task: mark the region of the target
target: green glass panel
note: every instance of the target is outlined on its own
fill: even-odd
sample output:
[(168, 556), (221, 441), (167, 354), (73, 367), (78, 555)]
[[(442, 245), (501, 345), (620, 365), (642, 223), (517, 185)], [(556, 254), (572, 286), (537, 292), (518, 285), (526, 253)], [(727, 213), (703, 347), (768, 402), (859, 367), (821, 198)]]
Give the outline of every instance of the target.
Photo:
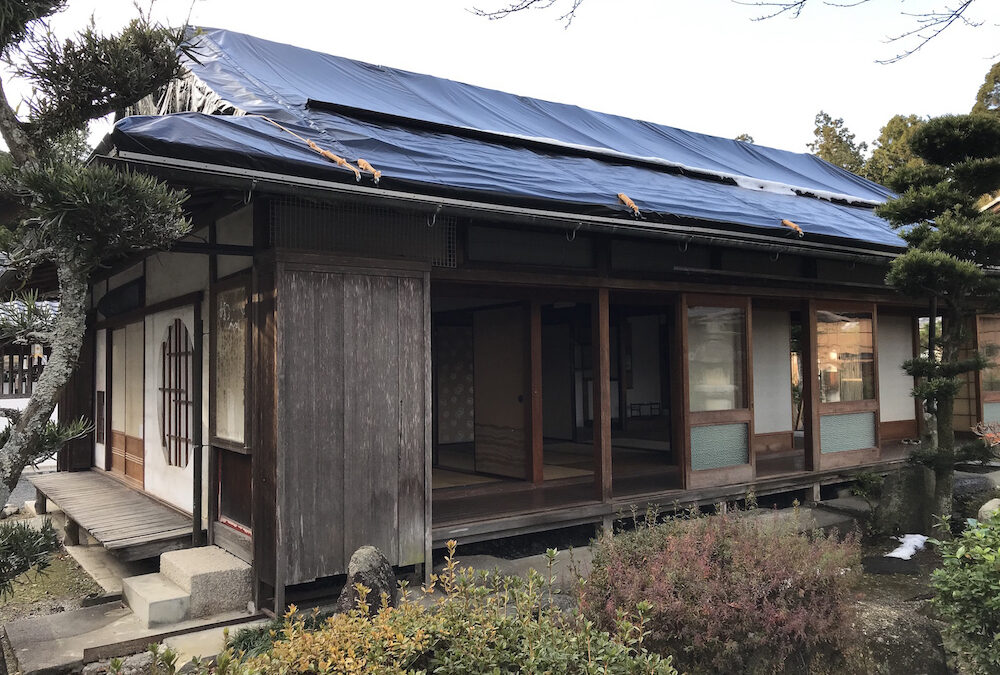
[(691, 427), (691, 438), (692, 468), (696, 470), (714, 469), (745, 464), (749, 462), (748, 445), (748, 432), (747, 425), (743, 423), (715, 425)]
[(822, 453), (829, 453), (868, 448), (876, 446), (875, 421), (874, 411), (848, 414), (822, 416), (820, 422), (820, 445)]

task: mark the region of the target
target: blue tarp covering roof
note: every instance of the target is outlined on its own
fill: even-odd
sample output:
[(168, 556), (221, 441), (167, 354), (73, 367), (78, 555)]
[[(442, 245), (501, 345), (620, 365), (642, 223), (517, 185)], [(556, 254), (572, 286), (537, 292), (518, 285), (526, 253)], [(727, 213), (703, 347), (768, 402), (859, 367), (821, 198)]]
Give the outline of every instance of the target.
[(214, 93), (247, 116), (227, 116), (193, 113), (125, 118), (116, 125), (111, 141), (121, 149), (271, 171), (323, 173), (337, 179), (354, 176), (316, 153), (298, 138), (270, 123), (268, 119), (352, 162), (362, 157), (384, 173), (385, 188), (472, 193), (483, 200), (549, 202), (558, 210), (627, 212), (616, 197), (621, 191), (631, 197), (644, 214), (780, 230), (791, 235), (781, 219), (797, 222), (806, 233), (900, 247), (901, 239), (870, 208), (892, 195), (889, 190), (808, 154), (788, 152), (696, 133), (337, 57), (223, 30), (205, 29), (196, 41), (197, 60), (185, 64)]

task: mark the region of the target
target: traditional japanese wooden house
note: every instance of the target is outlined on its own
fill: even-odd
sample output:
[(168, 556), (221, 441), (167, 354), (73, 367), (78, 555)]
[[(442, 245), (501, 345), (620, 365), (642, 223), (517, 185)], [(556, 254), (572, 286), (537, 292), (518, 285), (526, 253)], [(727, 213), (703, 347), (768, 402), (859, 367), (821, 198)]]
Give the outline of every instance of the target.
[[(259, 602), (283, 606), (287, 588), (343, 573), (355, 548), (374, 543), (398, 566), (423, 565), (445, 540), (473, 541), (607, 520), (632, 504), (708, 503), (745, 494), (806, 490), (902, 462), (921, 417), (900, 364), (919, 350), (917, 325), (927, 309), (884, 286), (885, 270), (903, 243), (873, 211), (891, 192), (808, 154), (772, 149), (330, 56), (223, 30), (204, 29), (182, 76), (117, 124), (94, 160), (153, 174), (188, 192), (194, 232), (171, 250), (124, 261), (93, 284), (94, 321), (76, 402), (97, 420), (96, 436), (73, 466), (89, 466), (205, 522), (209, 539), (253, 563)], [(963, 420), (1000, 419), (1000, 377), (988, 370), (964, 391)], [(978, 339), (998, 342), (998, 318), (982, 318)]]

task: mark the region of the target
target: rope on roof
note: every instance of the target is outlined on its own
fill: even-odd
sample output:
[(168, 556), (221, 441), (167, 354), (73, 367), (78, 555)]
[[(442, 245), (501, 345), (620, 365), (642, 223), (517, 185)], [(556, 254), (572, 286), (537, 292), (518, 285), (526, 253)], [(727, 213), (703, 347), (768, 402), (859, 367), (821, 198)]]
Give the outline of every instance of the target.
[(620, 202), (624, 205), (631, 211), (633, 216), (637, 218), (641, 218), (641, 214), (639, 209), (633, 200), (624, 193), (618, 193), (617, 196)]
[(357, 162), (358, 167), (363, 171), (371, 173), (375, 184), (379, 183), (382, 173), (382, 172), (376, 169), (366, 160), (358, 157)]
[[(360, 182), (362, 177), (360, 170), (345, 159), (329, 151), (318, 146), (315, 142), (296, 133), (270, 118), (262, 115), (246, 115), (249, 117), (259, 117), (306, 144), (313, 150), (325, 158), (340, 166), (350, 170), (355, 174), (356, 180)], [(375, 182), (378, 182), (379, 173)]]

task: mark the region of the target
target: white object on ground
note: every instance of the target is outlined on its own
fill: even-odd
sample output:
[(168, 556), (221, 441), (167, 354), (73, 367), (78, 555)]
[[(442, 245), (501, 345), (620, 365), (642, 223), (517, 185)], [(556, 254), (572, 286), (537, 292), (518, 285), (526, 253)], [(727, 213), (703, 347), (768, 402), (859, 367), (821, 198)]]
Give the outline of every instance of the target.
[(906, 560), (910, 560), (917, 551), (923, 549), (927, 541), (928, 537), (920, 534), (906, 534), (896, 539), (901, 542), (899, 546), (889, 553), (884, 557), (892, 557)]

